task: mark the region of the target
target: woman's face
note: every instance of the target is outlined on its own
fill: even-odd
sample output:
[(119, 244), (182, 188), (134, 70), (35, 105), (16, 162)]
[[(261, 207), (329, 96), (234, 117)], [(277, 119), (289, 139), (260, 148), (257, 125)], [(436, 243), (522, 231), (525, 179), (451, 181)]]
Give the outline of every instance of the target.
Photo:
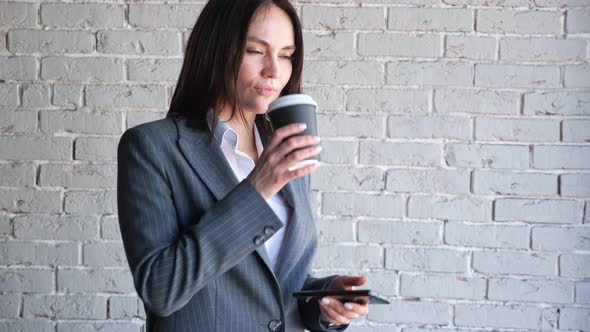
[(248, 29), (247, 39), (243, 57), (238, 76), (238, 92), (244, 112), (254, 112), (258, 114), (264, 114), (271, 102), (278, 98), (282, 90), (289, 80), (292, 72), (292, 65), (291, 58), (295, 50), (293, 26), (287, 13), (275, 5), (270, 5), (260, 10), (254, 17)]

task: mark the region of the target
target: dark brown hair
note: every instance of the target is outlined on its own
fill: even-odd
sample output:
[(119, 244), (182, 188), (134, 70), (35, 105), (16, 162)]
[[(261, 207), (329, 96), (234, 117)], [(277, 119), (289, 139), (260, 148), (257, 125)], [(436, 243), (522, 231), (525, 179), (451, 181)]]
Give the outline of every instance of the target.
[[(296, 48), (292, 58), (292, 73), (290, 79), (279, 95), (301, 93), (301, 79), (303, 63), (303, 40), (300, 22), (295, 9), (288, 0), (210, 0), (205, 6), (196, 22), (188, 41), (183, 64), (168, 114), (168, 116), (187, 116), (189, 126), (209, 132), (211, 138), (221, 111), (220, 105), (224, 103), (232, 108), (231, 118), (238, 114), (244, 119), (237, 90), (238, 75), (243, 56), (249, 25), (253, 17), (261, 8), (274, 4), (286, 12), (290, 18), (293, 26), (295, 43)], [(256, 119), (261, 135), (267, 136), (270, 132), (269, 125), (262, 115), (258, 115)], [(207, 122), (207, 111), (214, 109), (213, 129), (209, 129)]]

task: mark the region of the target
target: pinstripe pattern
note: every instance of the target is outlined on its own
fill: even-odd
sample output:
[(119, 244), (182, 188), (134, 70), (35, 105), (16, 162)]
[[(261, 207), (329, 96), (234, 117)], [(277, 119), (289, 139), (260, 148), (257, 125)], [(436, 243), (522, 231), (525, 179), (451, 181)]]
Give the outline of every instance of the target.
[(146, 308), (148, 331), (268, 331), (269, 321), (278, 319), (286, 323), (286, 331), (303, 331), (304, 325), (313, 330), (320, 330), (317, 303), (297, 303), (290, 294), (299, 289), (322, 289), (331, 278), (317, 279), (308, 277), (317, 244), (315, 227), (307, 196), (310, 184), (302, 178), (291, 182), (281, 190), (294, 210), (277, 263), (276, 274), (269, 266), (265, 245), (255, 245), (254, 239), (263, 234), (266, 227), (280, 228), (282, 224), (265, 201), (247, 181), (238, 182), (217, 144), (209, 145), (206, 133), (190, 129), (183, 118), (167, 118), (130, 129), (122, 136), (118, 150), (118, 201), (119, 221), (127, 257), (133, 276), (135, 287)]

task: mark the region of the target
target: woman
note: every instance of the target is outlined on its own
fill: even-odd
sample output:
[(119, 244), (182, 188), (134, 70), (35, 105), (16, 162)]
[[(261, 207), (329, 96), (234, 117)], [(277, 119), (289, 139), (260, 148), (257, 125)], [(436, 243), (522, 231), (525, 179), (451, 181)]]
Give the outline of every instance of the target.
[(297, 303), (291, 293), (303, 289), (350, 289), (365, 282), (364, 277), (336, 276), (319, 279), (308, 277), (317, 244), (315, 227), (308, 200), (309, 174), (317, 169), (317, 163), (291, 172), (287, 169), (294, 163), (319, 153), (318, 137), (293, 136), (304, 129), (299, 125), (291, 125), (271, 132), (263, 116), (269, 104), (281, 95), (300, 92), (303, 52), (301, 27), (295, 11), (288, 0), (211, 0), (204, 8), (189, 38), (185, 60), (167, 118), (130, 129), (121, 138), (118, 153), (118, 198), (119, 220), (125, 248), (137, 292), (145, 304), (148, 331), (302, 331), (304, 327), (313, 331), (344, 330), (351, 319), (367, 314), (367, 304), (343, 303), (333, 299)]

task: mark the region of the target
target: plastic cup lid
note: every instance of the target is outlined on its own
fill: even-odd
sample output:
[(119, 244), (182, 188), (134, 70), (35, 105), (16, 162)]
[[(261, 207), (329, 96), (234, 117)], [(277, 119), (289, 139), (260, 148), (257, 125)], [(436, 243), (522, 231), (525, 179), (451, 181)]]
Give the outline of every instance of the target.
[(317, 104), (310, 95), (302, 94), (291, 94), (280, 97), (274, 101), (270, 103), (268, 108), (268, 112), (281, 108), (294, 105), (306, 104), (315, 106), (317, 109)]

